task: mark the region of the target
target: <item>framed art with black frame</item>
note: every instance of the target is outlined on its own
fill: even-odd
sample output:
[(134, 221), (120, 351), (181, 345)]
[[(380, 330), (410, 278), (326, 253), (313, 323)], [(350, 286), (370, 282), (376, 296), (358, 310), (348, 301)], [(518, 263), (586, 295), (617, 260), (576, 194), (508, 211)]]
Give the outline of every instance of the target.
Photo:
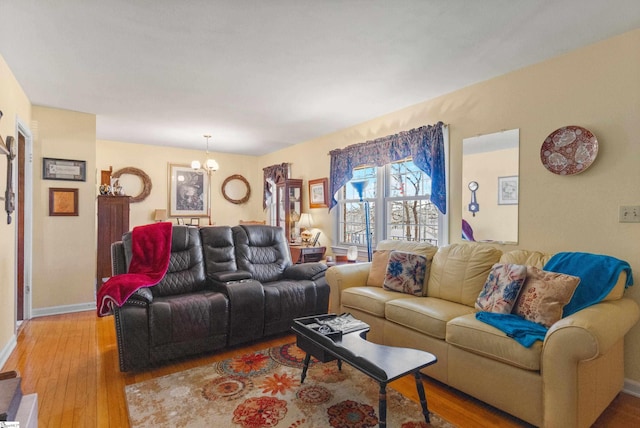
[(208, 201), (206, 196), (209, 191), (209, 186), (206, 174), (201, 170), (195, 170), (188, 166), (184, 165), (169, 164), (168, 182), (169, 217), (206, 217), (208, 212)]
[(86, 181), (86, 161), (65, 159), (43, 158), (43, 167), (42, 178), (46, 180), (55, 180), (78, 181)]

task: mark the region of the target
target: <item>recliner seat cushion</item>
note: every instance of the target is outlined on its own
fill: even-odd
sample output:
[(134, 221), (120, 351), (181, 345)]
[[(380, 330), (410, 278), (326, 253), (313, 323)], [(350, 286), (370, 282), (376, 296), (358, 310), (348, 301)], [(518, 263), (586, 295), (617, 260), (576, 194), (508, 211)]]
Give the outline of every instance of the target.
[(228, 333), (228, 300), (222, 293), (210, 291), (203, 291), (196, 293), (192, 293), (174, 296), (156, 298), (149, 308), (149, 325), (151, 347), (170, 343), (187, 342), (196, 339), (210, 337)]
[(265, 318), (266, 322), (285, 318), (292, 319), (301, 316), (313, 314), (315, 309), (316, 295), (315, 284), (311, 281), (278, 281), (270, 283), (264, 283), (265, 305)]

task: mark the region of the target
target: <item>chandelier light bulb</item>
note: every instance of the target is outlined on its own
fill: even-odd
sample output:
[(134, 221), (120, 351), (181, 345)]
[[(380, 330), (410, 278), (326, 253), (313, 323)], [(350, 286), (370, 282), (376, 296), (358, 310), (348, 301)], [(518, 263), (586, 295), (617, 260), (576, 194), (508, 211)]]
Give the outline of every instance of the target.
[(217, 162), (213, 159), (207, 159), (205, 163), (205, 168), (210, 171), (217, 171), (219, 168), (219, 166)]

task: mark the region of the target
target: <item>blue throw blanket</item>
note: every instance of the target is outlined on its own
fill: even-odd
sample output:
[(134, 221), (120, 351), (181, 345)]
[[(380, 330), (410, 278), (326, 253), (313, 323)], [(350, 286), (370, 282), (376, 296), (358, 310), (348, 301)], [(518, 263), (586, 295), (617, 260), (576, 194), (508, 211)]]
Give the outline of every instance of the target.
[(543, 341), (548, 329), (542, 325), (525, 319), (515, 314), (505, 314), (485, 312), (477, 312), (475, 317), (479, 320), (499, 329), (527, 348), (532, 346), (535, 341), (539, 340)]
[(633, 285), (632, 271), (629, 263), (610, 256), (576, 252), (562, 252), (553, 256), (544, 266), (544, 270), (576, 276), (581, 280), (571, 300), (563, 309), (563, 318), (582, 309), (597, 303), (606, 297), (614, 287), (621, 272), (626, 271), (627, 277), (625, 288)]

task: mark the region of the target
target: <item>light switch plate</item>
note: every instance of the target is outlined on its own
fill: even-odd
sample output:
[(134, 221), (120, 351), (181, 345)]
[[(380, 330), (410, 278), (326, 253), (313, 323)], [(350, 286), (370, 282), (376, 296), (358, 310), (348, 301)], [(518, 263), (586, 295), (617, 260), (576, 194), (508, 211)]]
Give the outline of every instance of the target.
[(624, 223), (640, 223), (640, 205), (636, 205), (632, 206), (619, 206), (619, 222)]

